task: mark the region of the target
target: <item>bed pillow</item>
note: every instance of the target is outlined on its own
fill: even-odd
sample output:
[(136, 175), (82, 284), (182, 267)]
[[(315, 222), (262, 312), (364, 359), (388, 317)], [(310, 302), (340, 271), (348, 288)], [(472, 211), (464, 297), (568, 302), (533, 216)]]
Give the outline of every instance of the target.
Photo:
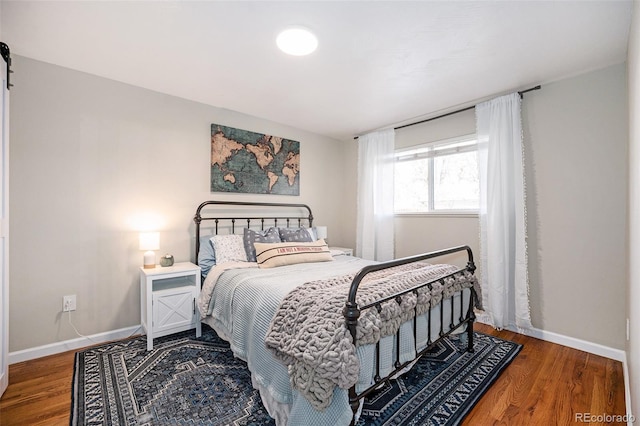
[(309, 228), (279, 228), (280, 238), (282, 242), (312, 242), (316, 240), (311, 229)]
[(201, 272), (203, 276), (207, 275), (209, 271), (216, 263), (215, 253), (212, 241), (212, 235), (200, 236), (200, 245), (198, 255), (198, 264), (201, 268)]
[(271, 227), (265, 231), (255, 231), (248, 228), (244, 228), (244, 234), (243, 238), (247, 261), (252, 262), (256, 262), (256, 251), (254, 245), (255, 242), (264, 243), (280, 243), (281, 241), (280, 234), (278, 228)]
[(324, 240), (320, 240), (313, 242), (299, 242), (267, 243), (255, 243), (258, 266), (261, 268), (269, 268), (300, 263), (332, 261), (333, 259), (327, 245)]
[(212, 237), (212, 241), (215, 253), (216, 261), (217, 264), (234, 261), (242, 261), (246, 262), (247, 258), (243, 242), (243, 236), (233, 234), (231, 235), (217, 235)]

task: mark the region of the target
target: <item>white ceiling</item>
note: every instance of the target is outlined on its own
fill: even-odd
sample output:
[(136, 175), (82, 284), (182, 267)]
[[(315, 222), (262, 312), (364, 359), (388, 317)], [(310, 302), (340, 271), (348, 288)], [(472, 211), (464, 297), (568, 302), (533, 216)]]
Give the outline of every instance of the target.
[[(105, 77), (152, 90), (256, 116), (343, 140), (382, 127), (404, 123), (486, 98), (625, 61), (633, 0), (615, 1), (301, 1), (199, 1), (119, 1), (1, 1), (0, 37), (10, 46), (12, 53)], [(319, 39), (318, 51), (307, 57), (286, 56), (274, 46), (278, 31), (293, 24), (313, 30)]]

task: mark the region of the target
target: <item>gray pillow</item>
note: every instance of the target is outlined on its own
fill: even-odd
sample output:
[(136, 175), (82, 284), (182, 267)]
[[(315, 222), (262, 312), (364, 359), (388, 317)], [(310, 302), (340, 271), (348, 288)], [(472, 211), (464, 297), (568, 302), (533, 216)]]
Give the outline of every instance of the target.
[(254, 244), (255, 242), (264, 243), (280, 243), (281, 241), (278, 229), (279, 228), (271, 227), (265, 231), (255, 231), (248, 228), (244, 228), (244, 235), (243, 240), (248, 262), (256, 262), (256, 250)]
[(315, 240), (313, 236), (308, 228), (280, 228), (279, 231), (282, 242), (312, 242)]

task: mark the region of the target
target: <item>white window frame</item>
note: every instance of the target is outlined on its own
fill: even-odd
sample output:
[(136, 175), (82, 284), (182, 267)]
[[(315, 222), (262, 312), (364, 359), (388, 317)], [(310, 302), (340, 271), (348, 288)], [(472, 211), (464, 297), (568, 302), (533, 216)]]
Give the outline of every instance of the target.
[[(428, 216), (435, 217), (439, 216), (472, 217), (479, 217), (479, 209), (462, 209), (446, 210), (442, 209), (434, 210), (434, 196), (435, 192), (434, 183), (434, 158), (444, 155), (449, 155), (454, 153), (473, 152), (478, 152), (478, 143), (476, 134), (468, 134), (466, 135), (430, 142), (404, 148), (396, 149), (394, 155), (394, 161), (396, 166), (403, 161), (409, 161), (426, 157), (429, 161), (428, 168), (428, 211), (420, 212), (394, 212), (394, 216)], [(469, 142), (471, 144), (452, 148), (446, 148), (438, 150), (439, 147), (455, 144), (464, 143)]]

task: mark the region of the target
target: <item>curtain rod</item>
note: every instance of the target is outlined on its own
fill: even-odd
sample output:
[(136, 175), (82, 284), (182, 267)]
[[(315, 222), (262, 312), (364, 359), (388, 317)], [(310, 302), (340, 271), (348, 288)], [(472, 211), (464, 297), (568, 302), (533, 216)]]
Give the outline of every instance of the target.
[[(396, 130), (427, 122), (445, 117), (456, 114), (473, 109), (475, 105), (457, 110), (433, 117), (416, 122), (399, 126), (393, 128)], [(524, 94), (528, 92), (541, 89), (540, 85), (521, 91), (517, 92), (522, 99)], [(359, 138), (359, 135), (353, 138), (355, 140)]]

